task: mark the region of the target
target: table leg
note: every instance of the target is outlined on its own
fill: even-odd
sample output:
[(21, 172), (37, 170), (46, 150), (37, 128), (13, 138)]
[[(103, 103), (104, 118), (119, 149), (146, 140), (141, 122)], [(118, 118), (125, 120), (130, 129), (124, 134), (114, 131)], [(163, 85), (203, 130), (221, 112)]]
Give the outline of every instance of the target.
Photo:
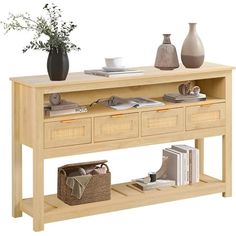
[(20, 85), (16, 83), (12, 83), (12, 112), (13, 116), (12, 121), (12, 216), (14, 217), (18, 217), (22, 216), (22, 146), (20, 142), (20, 103), (19, 99), (20, 95)]
[(44, 162), (43, 158), (37, 150), (34, 150), (33, 171), (33, 227), (34, 231), (39, 231), (44, 230)]
[(200, 164), (199, 168), (200, 176), (204, 174), (204, 138), (200, 138), (202, 139), (196, 139), (195, 142), (195, 147), (199, 149), (199, 163), (200, 161), (199, 165)]
[(33, 90), (33, 96), (34, 100), (32, 110), (33, 108), (33, 132), (34, 136), (33, 137), (33, 227), (34, 231), (39, 231), (44, 230), (44, 166), (43, 143), (43, 121), (44, 117), (43, 104), (43, 93), (39, 90)]
[(230, 72), (225, 79), (226, 108), (225, 114), (226, 122), (226, 131), (225, 135), (222, 136), (222, 179), (224, 183), (225, 181), (226, 187), (226, 191), (222, 193), (224, 197), (228, 197), (232, 196), (232, 76), (231, 72)]
[(15, 217), (21, 217), (22, 215), (22, 145), (18, 143), (15, 139), (15, 141), (13, 141), (12, 160), (12, 216)]

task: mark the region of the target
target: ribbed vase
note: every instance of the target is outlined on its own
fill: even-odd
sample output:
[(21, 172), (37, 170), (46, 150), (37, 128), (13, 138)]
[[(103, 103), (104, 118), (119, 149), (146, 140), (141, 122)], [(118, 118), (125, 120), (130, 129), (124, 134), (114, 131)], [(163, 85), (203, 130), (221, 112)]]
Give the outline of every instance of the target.
[(54, 48), (50, 50), (48, 57), (47, 63), (47, 67), (48, 73), (50, 80), (55, 81), (61, 81), (66, 79), (69, 69), (69, 61), (67, 53), (64, 49), (58, 48), (59, 49)]
[(170, 34), (163, 34), (164, 38), (163, 43), (159, 46), (157, 51), (155, 63), (155, 67), (160, 69), (163, 70), (172, 70), (179, 67), (179, 64), (176, 49), (174, 45), (172, 44), (171, 43), (170, 38)]

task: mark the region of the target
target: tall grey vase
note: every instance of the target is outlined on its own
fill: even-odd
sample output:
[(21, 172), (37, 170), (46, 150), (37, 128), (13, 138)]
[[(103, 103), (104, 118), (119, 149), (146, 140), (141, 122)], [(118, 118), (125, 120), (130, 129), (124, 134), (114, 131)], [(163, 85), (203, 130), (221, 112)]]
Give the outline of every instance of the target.
[(160, 69), (163, 70), (172, 70), (179, 67), (179, 64), (176, 50), (175, 46), (171, 44), (170, 38), (170, 34), (163, 34), (164, 37), (163, 44), (158, 47), (155, 63), (155, 67)]
[(187, 68), (198, 68), (203, 64), (204, 60), (205, 53), (204, 52), (204, 47), (200, 38), (197, 33), (196, 28), (196, 23), (189, 23), (189, 32), (182, 46), (181, 54), (181, 58), (183, 65)]

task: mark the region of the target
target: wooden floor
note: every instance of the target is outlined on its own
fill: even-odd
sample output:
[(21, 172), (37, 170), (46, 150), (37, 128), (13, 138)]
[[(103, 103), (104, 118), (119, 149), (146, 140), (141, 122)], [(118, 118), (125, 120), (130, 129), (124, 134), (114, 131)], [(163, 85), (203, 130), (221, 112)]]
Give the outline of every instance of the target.
[[(164, 202), (199, 196), (209, 194), (224, 192), (225, 190), (225, 183), (217, 179), (205, 175), (201, 177), (201, 181), (196, 184), (177, 187), (176, 186), (164, 188), (158, 188), (148, 191), (143, 191), (135, 187), (132, 183), (128, 183), (116, 184), (111, 186), (111, 200), (92, 203), (85, 204), (74, 206), (70, 206), (64, 203), (58, 199), (56, 195), (51, 195), (45, 196), (45, 217), (44, 222), (47, 223), (62, 220), (85, 216), (108, 212), (154, 204)], [(23, 205), (22, 210), (29, 215), (33, 217), (33, 198), (23, 199)]]

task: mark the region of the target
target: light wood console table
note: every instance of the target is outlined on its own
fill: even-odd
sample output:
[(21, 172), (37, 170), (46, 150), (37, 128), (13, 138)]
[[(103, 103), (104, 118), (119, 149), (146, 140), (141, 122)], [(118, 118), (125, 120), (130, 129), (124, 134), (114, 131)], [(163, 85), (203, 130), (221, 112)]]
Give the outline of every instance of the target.
[[(209, 63), (205, 63), (200, 69), (186, 69), (182, 67), (172, 71), (161, 71), (153, 67), (143, 67), (145, 72), (142, 76), (111, 78), (87, 75), (80, 73), (70, 73), (66, 81), (56, 82), (49, 81), (48, 76), (33, 76), (12, 78), (13, 124), (13, 155), (12, 159), (13, 189), (13, 217), (20, 217), (23, 212), (33, 217), (33, 227), (35, 231), (44, 230), (44, 223), (118, 210), (158, 203), (220, 192), (225, 196), (231, 196), (231, 97), (232, 67)], [(157, 189), (146, 192), (137, 189), (128, 183), (117, 184), (111, 186), (111, 200), (74, 206), (67, 206), (54, 195), (44, 196), (44, 159), (49, 158), (123, 148), (185, 140), (194, 139), (196, 147), (200, 149), (200, 171), (201, 181), (196, 184), (169, 188), (164, 191)], [(122, 111), (117, 111), (97, 105), (89, 109), (87, 113), (77, 114), (51, 118), (44, 116), (43, 107), (50, 93), (61, 93), (62, 98), (82, 104), (88, 104), (100, 98), (104, 98), (114, 95), (125, 97), (138, 96), (161, 99), (164, 93), (176, 92), (178, 84), (188, 80), (194, 81), (209, 98), (205, 101), (190, 103), (183, 103), (177, 104), (165, 102), (166, 106), (143, 108), (138, 109), (134, 108)], [(222, 136), (222, 180), (208, 176), (204, 171), (204, 137)], [(28, 199), (22, 199), (22, 144), (33, 148), (33, 197)]]

